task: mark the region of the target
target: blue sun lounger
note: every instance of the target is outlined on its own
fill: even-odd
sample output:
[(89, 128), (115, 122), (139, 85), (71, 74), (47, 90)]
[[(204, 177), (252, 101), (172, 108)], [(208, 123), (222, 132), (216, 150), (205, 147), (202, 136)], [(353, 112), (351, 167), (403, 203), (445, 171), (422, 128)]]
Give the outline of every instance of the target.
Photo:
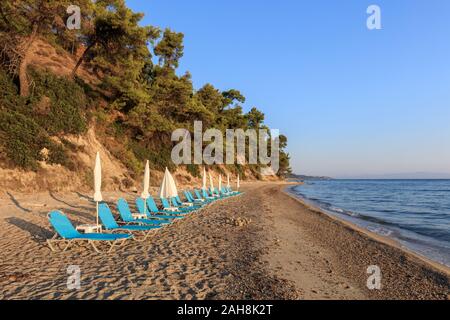
[(189, 201), (189, 199), (186, 200), (188, 200), (187, 202), (183, 202), (180, 198), (179, 196), (175, 197), (174, 198), (174, 199), (177, 205), (181, 207), (190, 209), (192, 211), (196, 210), (201, 208), (201, 205), (197, 203), (195, 204)]
[(186, 212), (192, 212), (200, 208), (191, 204), (187, 203), (183, 203), (179, 197), (172, 197), (171, 200), (174, 206), (178, 208), (180, 210)]
[(203, 199), (207, 202), (210, 203), (216, 200), (212, 197), (209, 197), (204, 190), (203, 191), (202, 189), (203, 193), (199, 193), (201, 192), (197, 190), (194, 190), (194, 192), (198, 199)]
[(158, 229), (162, 226), (154, 226), (132, 225), (128, 224), (124, 225), (119, 225), (116, 221), (109, 207), (106, 203), (101, 203), (99, 206), (99, 217), (102, 223), (108, 231), (123, 231), (131, 233), (132, 232), (137, 232), (142, 234), (144, 236), (138, 240), (135, 236), (134, 239), (137, 241), (143, 241), (156, 229)]
[(205, 200), (203, 199), (195, 199), (189, 191), (184, 191), (184, 194), (189, 203), (191, 203), (198, 206), (203, 206), (207, 204)]
[[(102, 253), (98, 248), (98, 244), (104, 243), (109, 245), (108, 253), (111, 252), (116, 245), (123, 245), (127, 239), (131, 239), (133, 236), (129, 234), (105, 234), (101, 233), (89, 234), (82, 234), (78, 232), (68, 218), (61, 211), (51, 211), (48, 216), (50, 222), (56, 232), (55, 236), (51, 239), (46, 240), (52, 251), (57, 251), (59, 248), (58, 244), (66, 244), (62, 250), (65, 251), (70, 247), (71, 244), (79, 242), (86, 242), (92, 246), (97, 253)], [(59, 235), (62, 239), (58, 239)]]
[(227, 186), (226, 190), (232, 195), (238, 195), (242, 193), (242, 192), (237, 191), (233, 191), (230, 186), (229, 189)]
[[(172, 214), (174, 215), (167, 214), (164, 212), (160, 212), (156, 206), (156, 204), (152, 198), (147, 198), (147, 205), (146, 209), (144, 206), (145, 206), (144, 200), (141, 198), (137, 198), (135, 202), (139, 213), (144, 214), (144, 208), (145, 208), (145, 214), (150, 218), (155, 218), (165, 220), (169, 220), (180, 219), (184, 216)], [(153, 200), (154, 207), (150, 205), (152, 201), (150, 201)], [(156, 213), (154, 210), (156, 207)]]
[(222, 199), (227, 198), (227, 195), (226, 195), (222, 193), (216, 188), (214, 188), (214, 190), (213, 194), (219, 197), (219, 199)]
[(125, 222), (131, 223), (132, 222), (141, 224), (146, 225), (156, 225), (156, 226), (169, 224), (170, 222), (166, 220), (156, 219), (134, 219), (132, 215), (131, 211), (127, 202), (125, 199), (122, 198), (117, 201), (117, 206), (121, 219)]
[(227, 197), (230, 197), (234, 195), (225, 187), (222, 187), (221, 191), (220, 189), (221, 193), (222, 194)]
[(177, 206), (177, 203), (172, 200), (174, 199), (171, 199), (173, 206), (171, 206), (169, 202), (166, 198), (162, 198), (162, 196), (160, 199), (164, 210), (169, 210), (167, 209), (173, 208), (177, 209), (176, 214), (184, 214), (184, 215), (189, 213), (192, 211), (185, 208), (184, 208)]
[(201, 190), (203, 198), (208, 199), (215, 200), (213, 201), (218, 200), (218, 197), (213, 194), (209, 194), (211, 193), (207, 191), (209, 190), (205, 190), (203, 189)]

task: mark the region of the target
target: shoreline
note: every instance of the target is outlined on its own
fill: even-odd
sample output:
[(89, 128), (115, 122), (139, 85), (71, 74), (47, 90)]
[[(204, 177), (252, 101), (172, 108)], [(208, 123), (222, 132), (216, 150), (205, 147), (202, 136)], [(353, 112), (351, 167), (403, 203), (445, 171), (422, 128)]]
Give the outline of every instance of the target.
[[(439, 267), (395, 246), (393, 242), (383, 242), (351, 225), (303, 203), (301, 200), (283, 191), (289, 186), (285, 184), (271, 187), (271, 194), (275, 196), (277, 190), (282, 196), (276, 196), (278, 203), (284, 203), (282, 207), (278, 206), (279, 210), (283, 211), (283, 215), (276, 215), (276, 229), (285, 234), (284, 240), (288, 243), (294, 241), (297, 246), (291, 247), (290, 255), (283, 254), (281, 249), (269, 254), (283, 258), (283, 265), (288, 265), (297, 261), (302, 267), (306, 264), (307, 268), (300, 269), (302, 273), (297, 272), (296, 268), (292, 268), (285, 273), (287, 278), (304, 287), (308, 280), (315, 277), (317, 282), (308, 287), (315, 294), (306, 296), (315, 298), (319, 292), (323, 295), (319, 299), (329, 299), (331, 285), (342, 284), (348, 291), (353, 290), (350, 294), (350, 299), (413, 300), (450, 300), (450, 278), (449, 273)], [(374, 265), (379, 266), (382, 274), (382, 290), (369, 290), (366, 285), (368, 280), (367, 267)], [(275, 261), (273, 271), (277, 272), (277, 265)], [(301, 275), (306, 272), (307, 277)], [(289, 244), (283, 246), (288, 248)]]
[[(75, 247), (63, 253), (51, 253), (45, 242), (54, 233), (48, 222), (46, 215), (49, 210), (60, 209), (77, 225), (95, 220), (95, 205), (87, 195), (74, 193), (23, 195), (15, 193), (14, 198), (0, 197), (0, 299), (76, 299), (99, 300), (107, 299), (140, 300), (218, 299), (229, 300), (289, 300), (304, 299), (313, 300), (422, 299), (427, 300), (448, 299), (450, 277), (414, 256), (389, 244), (385, 244), (321, 212), (307, 206), (283, 190), (291, 184), (284, 182), (245, 182), (242, 186), (243, 195), (218, 201), (172, 224), (157, 231), (144, 242), (128, 242), (110, 254), (98, 254), (86, 247)], [(381, 290), (367, 290), (367, 265), (380, 265), (383, 277)], [(71, 290), (67, 289), (68, 265), (78, 265), (81, 270), (81, 289)], [(126, 198), (132, 207), (137, 194), (114, 192), (105, 192), (104, 198), (115, 212), (114, 202), (120, 197)]]
[(399, 242), (392, 238), (375, 233), (352, 222), (339, 217), (335, 215), (329, 213), (319, 207), (304, 201), (300, 198), (293, 194), (289, 189), (294, 187), (294, 185), (284, 188), (283, 192), (290, 197), (297, 201), (304, 206), (310, 210), (324, 215), (341, 223), (346, 226), (351, 228), (374, 240), (402, 251), (406, 254), (412, 255), (415, 258), (420, 260), (424, 263), (435, 269), (437, 271), (442, 272), (450, 276), (450, 267), (433, 260), (425, 256), (415, 252), (410, 249), (406, 247), (401, 245)]

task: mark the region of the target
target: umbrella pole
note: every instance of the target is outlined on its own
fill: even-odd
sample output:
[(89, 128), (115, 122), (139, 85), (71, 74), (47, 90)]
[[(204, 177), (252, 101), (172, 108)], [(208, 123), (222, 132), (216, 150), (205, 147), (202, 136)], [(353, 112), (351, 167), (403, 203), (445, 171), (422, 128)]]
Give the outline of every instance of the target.
[(100, 225), (99, 224), (98, 208), (99, 204), (100, 203), (96, 202), (96, 213), (97, 211), (96, 220), (96, 226)]

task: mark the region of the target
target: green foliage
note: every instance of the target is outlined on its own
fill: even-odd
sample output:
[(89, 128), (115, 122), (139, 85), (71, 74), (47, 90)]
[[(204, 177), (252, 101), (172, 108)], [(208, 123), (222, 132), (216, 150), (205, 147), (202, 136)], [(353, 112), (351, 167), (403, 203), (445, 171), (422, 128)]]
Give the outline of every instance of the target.
[(42, 160), (42, 157), (40, 151), (50, 143), (44, 130), (32, 120), (19, 113), (12, 111), (8, 111), (0, 110), (0, 126), (2, 134), (5, 138), (4, 141), (6, 154), (13, 163), (25, 169), (37, 170), (37, 161)]
[[(54, 143), (50, 137), (68, 134), (81, 134), (87, 130), (88, 119), (94, 119), (99, 127), (104, 129), (104, 135), (116, 137), (109, 147), (112, 153), (125, 164), (133, 175), (141, 174), (144, 161), (148, 159), (154, 168), (162, 170), (166, 167), (174, 169), (171, 154), (172, 143), (170, 139), (172, 131), (178, 128), (192, 129), (194, 121), (203, 121), (203, 129), (216, 128), (225, 133), (225, 129), (253, 129), (264, 128), (265, 115), (255, 107), (245, 114), (242, 105), (247, 100), (239, 90), (233, 89), (222, 91), (209, 84), (195, 91), (189, 71), (182, 75), (176, 72), (184, 52), (184, 34), (166, 28), (162, 34), (158, 27), (141, 25), (143, 14), (133, 12), (126, 4), (125, 0), (79, 0), (83, 22), (80, 30), (68, 31), (64, 24), (67, 14), (65, 10), (71, 1), (4, 0), (0, 9), (0, 40), (18, 41), (35, 34), (53, 44), (57, 51), (65, 50), (67, 55), (81, 50), (77, 63), (70, 78), (58, 77), (48, 72), (30, 70), (29, 74), (33, 81), (32, 94), (27, 99), (19, 97), (19, 91), (11, 76), (0, 70), (0, 99), (1, 123), (0, 134), (6, 137), (3, 148), (13, 163), (24, 168), (37, 169), (37, 161), (42, 159), (41, 150), (46, 147), (50, 163), (57, 163), (70, 168), (76, 167), (68, 157), (68, 152), (76, 152), (76, 146), (61, 138), (62, 144)], [(280, 177), (290, 171), (286, 137), (280, 135)], [(77, 69), (82, 66), (98, 76), (101, 84), (93, 86), (76, 76)], [(236, 165), (229, 167), (245, 178), (244, 166)], [(198, 177), (198, 166), (189, 165), (186, 169), (193, 175)], [(249, 166), (253, 176), (259, 177), (259, 166)], [(158, 63), (153, 63), (153, 57), (158, 58)], [(215, 170), (222, 171), (221, 167), (215, 166)]]
[(50, 103), (49, 110), (43, 114), (34, 112), (33, 108), (28, 108), (29, 115), (34, 114), (34, 118), (50, 135), (54, 135), (63, 133), (74, 134), (80, 134), (86, 131), (87, 127), (85, 112), (89, 103), (83, 90), (79, 85), (74, 82), (62, 77), (57, 77), (47, 72), (38, 72), (34, 70), (32, 74), (35, 85), (35, 90), (31, 99), (34, 106), (41, 103), (43, 97), (50, 98)]
[(147, 103), (149, 99), (142, 73), (145, 67), (151, 64), (151, 55), (147, 47), (148, 43), (153, 43), (160, 34), (159, 29), (149, 26), (142, 27), (139, 24), (144, 15), (140, 13), (135, 13), (127, 7), (124, 0), (102, 0), (96, 2), (94, 7), (90, 25), (80, 39), (86, 49), (79, 59), (73, 72), (73, 76), (82, 62), (86, 62), (98, 73), (103, 75), (103, 86), (115, 99), (113, 104), (116, 109), (122, 109), (127, 111), (142, 103)]
[[(5, 72), (0, 69), (0, 86), (5, 89), (1, 91), (0, 100), (0, 132), (4, 138), (2, 140), (6, 154), (11, 163), (24, 169), (37, 170), (38, 166), (38, 161), (45, 160), (41, 152), (45, 147), (48, 151), (48, 162), (54, 164), (60, 164), (73, 170), (74, 165), (67, 156), (66, 146), (70, 143), (57, 144), (50, 139), (49, 134), (62, 133), (78, 133), (85, 128), (86, 124), (75, 105), (70, 99), (65, 98), (62, 93), (70, 94), (78, 102), (83, 99), (84, 95), (73, 87), (73, 83), (47, 75), (39, 78), (36, 82), (36, 94), (29, 100), (18, 96), (18, 89)], [(43, 91), (52, 97), (47, 116), (36, 112), (35, 108), (41, 101)], [(49, 80), (43, 85), (41, 79)], [(52, 102), (60, 100), (60, 104)]]
[(131, 174), (135, 178), (139, 176), (143, 169), (143, 162), (138, 160), (135, 155), (133, 151), (129, 149), (128, 149), (126, 145), (123, 149), (117, 149), (111, 150), (112, 154), (118, 159), (120, 159), (125, 166), (130, 170)]
[(279, 164), (279, 169), (277, 175), (284, 178), (289, 174), (293, 172), (290, 166), (290, 157), (288, 153), (286, 153), (285, 149), (287, 146), (287, 137), (283, 135), (278, 136), (279, 142), (280, 151)]
[(245, 179), (246, 177), (245, 171), (243, 166), (239, 164), (236, 164), (235, 167), (236, 170), (238, 175), (242, 178), (240, 179)]
[(150, 162), (154, 168), (163, 171), (166, 167), (170, 170), (174, 170), (176, 168), (171, 159), (171, 149), (165, 146), (160, 146), (160, 148), (156, 150), (150, 147), (145, 147), (137, 142), (131, 142), (130, 145), (131, 149), (138, 160), (143, 164), (146, 159)]
[(28, 36), (33, 32), (37, 32), (42, 35), (49, 35), (57, 33), (57, 29), (65, 27), (62, 22), (66, 14), (65, 10), (71, 3), (67, 0), (61, 0), (57, 1), (49, 0), (2, 0), (0, 15), (0, 30), (5, 30), (13, 36)]
[(27, 101), (23, 98), (19, 97), (19, 91), (17, 87), (12, 80), (3, 69), (0, 68), (0, 107), (8, 109), (14, 109), (19, 106), (23, 106)]
[(173, 68), (177, 68), (179, 64), (179, 60), (182, 58), (184, 49), (183, 42), (184, 36), (182, 33), (178, 33), (174, 32), (167, 28), (164, 32), (162, 40), (157, 44), (154, 50), (155, 55), (159, 57), (159, 61), (164, 67)]
[(200, 171), (200, 169), (198, 165), (188, 164), (190, 165), (186, 165), (186, 170), (194, 177), (199, 177), (201, 176)]
[[(74, 165), (70, 160), (67, 155), (66, 149), (64, 145), (53, 142), (42, 128), (35, 122), (31, 119), (17, 112), (0, 110), (0, 131), (4, 145), (5, 152), (9, 160), (15, 165), (25, 169), (38, 170), (38, 161), (47, 160), (52, 164), (60, 164), (70, 169), (74, 170)], [(48, 150), (48, 159), (44, 159), (44, 155), (41, 152), (44, 148)]]
[(246, 118), (248, 122), (248, 127), (254, 129), (259, 129), (263, 122), (265, 117), (265, 115), (260, 111), (256, 108), (252, 108), (251, 111), (246, 114)]
[(71, 170), (75, 170), (75, 165), (70, 159), (68, 156), (67, 151), (65, 147), (65, 144), (59, 144), (50, 142), (48, 145), (49, 155), (48, 163), (53, 164), (59, 164)]

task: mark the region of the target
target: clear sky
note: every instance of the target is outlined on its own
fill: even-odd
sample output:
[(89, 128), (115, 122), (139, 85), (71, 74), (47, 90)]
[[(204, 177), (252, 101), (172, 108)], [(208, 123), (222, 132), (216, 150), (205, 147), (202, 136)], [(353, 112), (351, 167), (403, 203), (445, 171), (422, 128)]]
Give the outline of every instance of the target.
[[(277, 1), (257, 0), (126, 0), (130, 7), (146, 14), (144, 23), (185, 33), (185, 53), (180, 68), (180, 72), (191, 71), (196, 89), (208, 82), (223, 90), (231, 88), (239, 89), (247, 98), (246, 110), (255, 105), (266, 114), (266, 124), (288, 136), (292, 167), (296, 173), (340, 177), (358, 177), (368, 175), (415, 172), (429, 172), (450, 173), (450, 0), (281, 0)], [(381, 7), (382, 30), (368, 30), (366, 26), (367, 7), (374, 3)]]

